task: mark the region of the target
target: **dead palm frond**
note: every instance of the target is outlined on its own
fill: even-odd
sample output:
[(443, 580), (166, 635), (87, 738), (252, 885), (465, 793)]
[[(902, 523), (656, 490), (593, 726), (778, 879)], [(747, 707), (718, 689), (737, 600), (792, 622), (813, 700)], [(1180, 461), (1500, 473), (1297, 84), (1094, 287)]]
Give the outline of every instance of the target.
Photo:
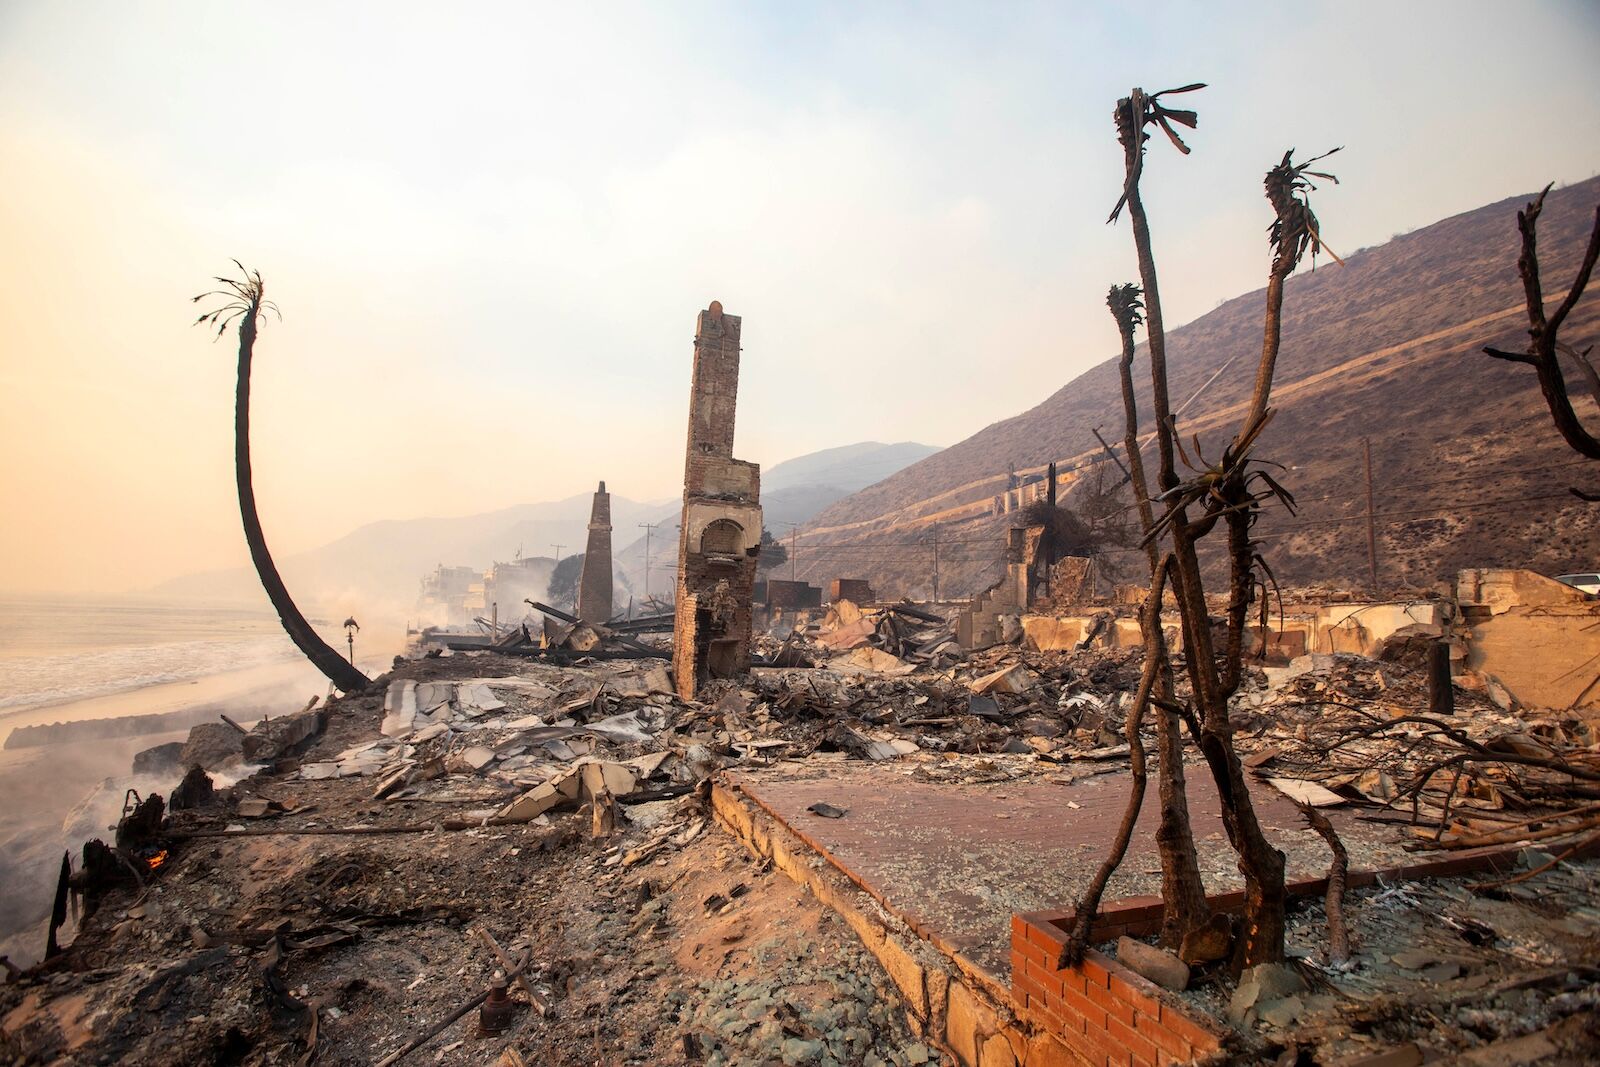
[(1132, 282), (1119, 285), (1114, 285), (1110, 288), (1106, 302), (1120, 330), (1129, 334), (1143, 322), (1143, 313), (1142, 290)]
[(225, 288), (202, 293), (192, 298), (194, 304), (210, 297), (217, 297), (223, 300), (222, 305), (199, 316), (192, 325), (204, 323), (216, 326), (219, 338), (232, 323), (245, 316), (259, 317), (269, 310), (281, 320), (281, 312), (274, 302), (264, 300), (264, 282), (259, 272), (246, 269), (239, 260), (233, 259), (241, 274), (241, 278), (235, 279), (219, 276), (215, 277)]
[(1154, 524), (1142, 543), (1152, 543), (1175, 521), (1179, 513), (1196, 504), (1204, 504), (1205, 513), (1198, 523), (1208, 525), (1233, 513), (1249, 512), (1252, 525), (1259, 507), (1276, 498), (1292, 515), (1295, 511), (1294, 496), (1265, 470), (1270, 461), (1252, 459), (1252, 451), (1276, 410), (1268, 409), (1263, 418), (1256, 420), (1226, 447), (1216, 463), (1208, 464), (1201, 453), (1198, 436), (1192, 439), (1196, 459), (1190, 460), (1175, 429), (1172, 438), (1184, 463), (1196, 475), (1156, 496), (1156, 502), (1167, 504), (1167, 510)]
[(1122, 195), (1111, 213), (1108, 222), (1116, 221), (1140, 175), (1145, 141), (1150, 137), (1144, 130), (1147, 125), (1156, 124), (1181, 153), (1189, 154), (1191, 150), (1174, 128), (1174, 123), (1192, 129), (1197, 128), (1197, 111), (1168, 108), (1159, 102), (1161, 97), (1186, 93), (1205, 88), (1205, 83), (1192, 83), (1180, 87), (1149, 94), (1137, 88), (1127, 97), (1118, 102), (1115, 118), (1119, 138), (1129, 162), (1127, 177)]
[(1269, 229), (1269, 241), (1275, 252), (1274, 271), (1281, 270), (1286, 274), (1294, 271), (1308, 247), (1313, 257), (1325, 249), (1341, 266), (1344, 262), (1322, 242), (1317, 219), (1309, 204), (1309, 194), (1317, 188), (1313, 178), (1338, 184), (1338, 179), (1331, 173), (1309, 170), (1309, 166), (1342, 150), (1342, 145), (1297, 165), (1292, 160), (1294, 149), (1288, 150), (1280, 163), (1268, 171), (1264, 183), (1268, 200), (1275, 212), (1275, 218)]

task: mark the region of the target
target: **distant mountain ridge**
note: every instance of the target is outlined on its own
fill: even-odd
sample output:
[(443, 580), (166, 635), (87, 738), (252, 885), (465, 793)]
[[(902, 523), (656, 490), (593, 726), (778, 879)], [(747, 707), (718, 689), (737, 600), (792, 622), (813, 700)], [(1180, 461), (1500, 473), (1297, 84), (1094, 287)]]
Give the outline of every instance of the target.
[[(556, 501), (534, 503), (465, 516), (374, 521), (316, 549), (283, 557), (278, 562), (289, 588), (304, 606), (360, 603), (399, 619), (407, 616), (414, 602), (421, 576), (441, 564), (485, 568), (518, 555), (545, 556), (559, 543), (567, 554), (583, 551), (593, 495), (586, 492)], [(938, 450), (934, 447), (906, 442), (891, 445), (865, 442), (804, 455), (778, 464), (763, 472), (769, 523), (803, 522), (836, 500)], [(263, 596), (254, 570), (235, 568), (173, 578), (152, 590), (156, 595), (219, 601), (259, 601)], [(677, 520), (676, 502), (659, 500), (642, 502), (611, 494), (614, 554), (619, 572), (626, 572), (626, 554), (641, 522), (658, 521), (669, 534)], [(637, 586), (643, 588), (642, 539)]]
[[(1371, 443), (1377, 501), (1380, 584), (1392, 588), (1424, 587), (1469, 564), (1530, 566), (1548, 573), (1597, 569), (1597, 511), (1564, 493), (1568, 484), (1595, 486), (1596, 476), (1555, 436), (1530, 369), (1491, 359), (1480, 352), (1484, 344), (1517, 349), (1527, 344), (1515, 216), (1531, 193), (1458, 215), (1349, 256), (1344, 267), (1324, 261), (1288, 281), (1273, 403), (1278, 413), (1256, 453), (1286, 466), (1281, 478), (1300, 500), (1299, 517), (1275, 510), (1259, 525), (1268, 558), (1283, 581), (1359, 584), (1367, 577), (1362, 438)], [(1081, 374), (1033, 409), (993, 425), (828, 507), (802, 531), (802, 572), (816, 582), (833, 576), (824, 546), (909, 545), (939, 524), (974, 523), (1012, 472), (1037, 475), (1050, 460), (1070, 471), (1105, 461), (1093, 429), (1120, 443), (1123, 417), (1118, 375), (1112, 358)], [(1216, 455), (1249, 395), (1261, 342), (1263, 294), (1258, 289), (1166, 334), (1174, 401), (1204, 390), (1179, 422), (1185, 438), (1198, 433), (1207, 457)], [(1574, 275), (1600, 196), (1600, 177), (1551, 192), (1540, 221), (1539, 237), (1546, 296), (1558, 299)], [(889, 591), (927, 593), (931, 553), (902, 546), (859, 570)], [(1593, 283), (1563, 332), (1579, 349), (1595, 341), (1600, 295)], [(944, 564), (944, 591), (959, 594), (987, 584), (997, 571), (992, 559), (965, 566)], [(1150, 429), (1151, 405), (1147, 350), (1141, 342), (1133, 373), (1144, 429)], [(1584, 419), (1596, 419), (1596, 406), (1579, 386), (1573, 399)], [(1337, 198), (1323, 204), (1324, 225), (1336, 233)], [(1158, 218), (1153, 221), (1158, 269), (1163, 241)], [(808, 543), (820, 562), (803, 563)]]
[(775, 492), (805, 486), (828, 486), (852, 493), (873, 484), (939, 451), (937, 447), (911, 442), (885, 444), (878, 442), (861, 443), (822, 450), (777, 464), (762, 473), (763, 497)]

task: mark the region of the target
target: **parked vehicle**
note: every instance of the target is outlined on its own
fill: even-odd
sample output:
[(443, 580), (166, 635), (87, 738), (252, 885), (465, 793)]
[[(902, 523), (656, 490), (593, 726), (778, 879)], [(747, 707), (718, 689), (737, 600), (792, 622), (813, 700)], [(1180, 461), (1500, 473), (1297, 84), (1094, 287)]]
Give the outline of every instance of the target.
[(1556, 580), (1580, 590), (1593, 596), (1600, 595), (1600, 574), (1594, 573), (1577, 573), (1556, 576)]

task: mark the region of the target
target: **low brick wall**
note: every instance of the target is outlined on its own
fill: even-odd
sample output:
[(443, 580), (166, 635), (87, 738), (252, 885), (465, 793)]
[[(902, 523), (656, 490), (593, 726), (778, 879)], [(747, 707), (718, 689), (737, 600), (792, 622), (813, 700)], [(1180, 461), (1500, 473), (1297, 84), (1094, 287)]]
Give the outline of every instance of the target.
[(1065, 1039), (1087, 1064), (1149, 1067), (1217, 1058), (1224, 1046), (1227, 1033), (1208, 1020), (1184, 1009), (1172, 996), (1098, 951), (1087, 949), (1081, 963), (1061, 969), (1055, 963), (1065, 938), (1065, 931), (1043, 913), (1013, 916), (1011, 961), (1013, 1000), (1024, 1016)]

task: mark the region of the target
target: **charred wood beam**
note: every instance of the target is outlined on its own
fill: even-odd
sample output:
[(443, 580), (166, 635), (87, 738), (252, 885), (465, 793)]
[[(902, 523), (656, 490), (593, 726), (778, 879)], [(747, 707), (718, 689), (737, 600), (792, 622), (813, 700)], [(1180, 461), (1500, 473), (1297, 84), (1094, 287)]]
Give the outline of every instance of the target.
[(567, 623), (575, 624), (580, 621), (577, 617), (546, 604), (528, 599), (523, 600), (537, 611)]

